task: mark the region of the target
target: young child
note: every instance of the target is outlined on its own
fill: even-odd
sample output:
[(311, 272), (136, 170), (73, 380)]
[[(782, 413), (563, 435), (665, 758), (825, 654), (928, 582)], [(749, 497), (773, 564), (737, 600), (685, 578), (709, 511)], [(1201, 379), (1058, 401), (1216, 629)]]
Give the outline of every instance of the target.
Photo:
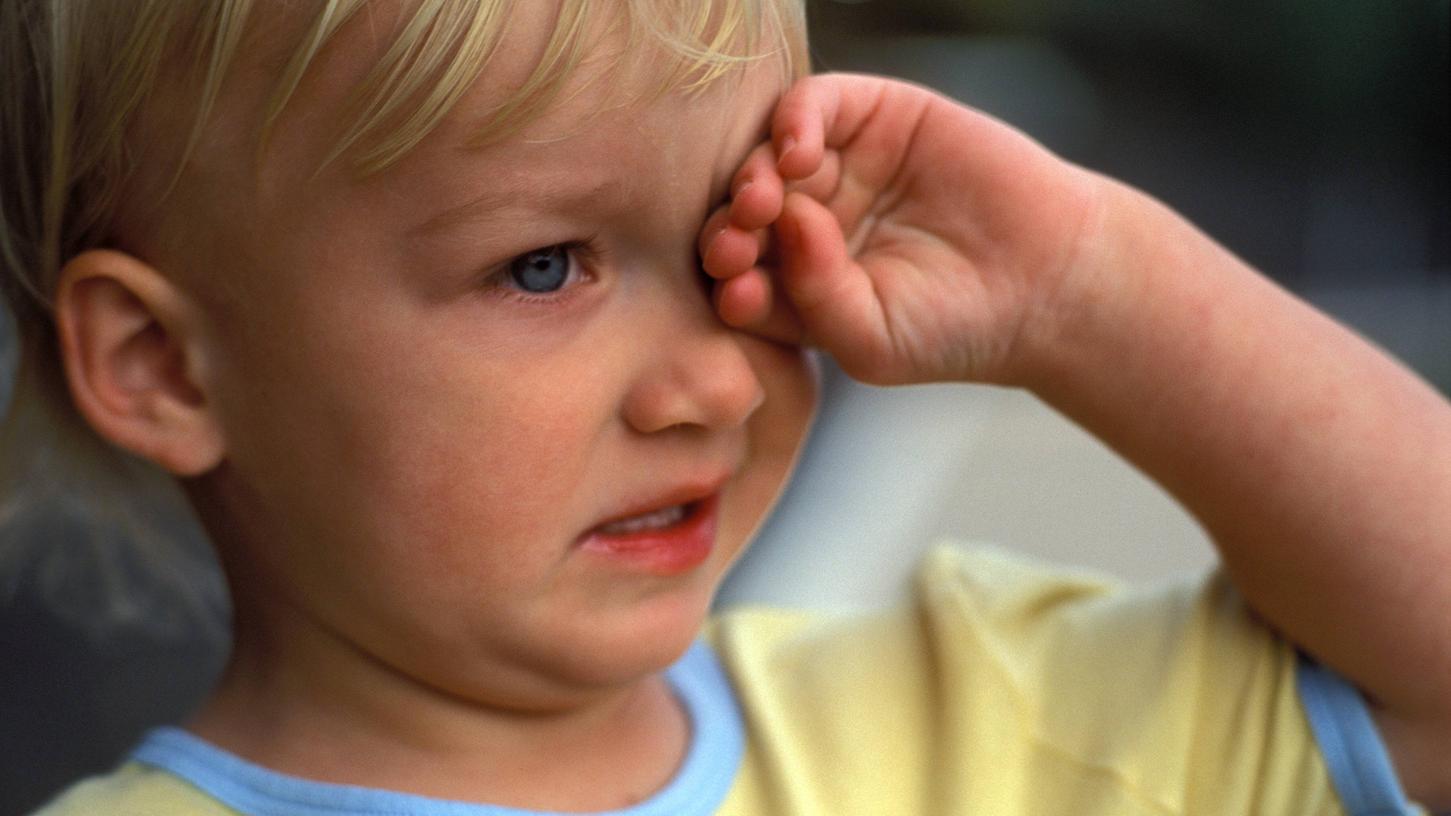
[[(61, 369), (78, 414), (103, 438), (177, 476), (218, 549), (234, 599), (234, 651), (217, 689), (185, 727), (154, 731), (118, 770), (65, 792), (45, 814), (935, 813), (1396, 813), (1404, 791), (1429, 805), (1451, 805), (1451, 406), (1371, 347), (1278, 290), (1146, 196), (1064, 163), (1001, 124), (917, 88), (871, 77), (821, 76), (786, 86), (803, 65), (801, 10), (786, 0), (660, 2), (164, 3), (106, 11), (78, 2), (6, 12), (6, 47), (26, 28), (53, 120), (4, 200), (7, 287), (26, 338), (22, 389)], [(710, 596), (787, 479), (814, 405), (808, 341), (869, 382), (978, 380), (1030, 387), (1167, 485), (1213, 532), (1232, 580), (1132, 594), (989, 554), (935, 553), (905, 607), (853, 621), (745, 610), (706, 624)], [(5, 141), (22, 134), (19, 77), (8, 72)]]

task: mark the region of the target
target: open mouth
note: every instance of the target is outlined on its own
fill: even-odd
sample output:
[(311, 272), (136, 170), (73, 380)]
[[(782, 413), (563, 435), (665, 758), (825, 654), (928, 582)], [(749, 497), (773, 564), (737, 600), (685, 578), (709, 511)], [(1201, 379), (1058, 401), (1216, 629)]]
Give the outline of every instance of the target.
[(663, 576), (685, 573), (705, 563), (714, 547), (719, 493), (714, 493), (705, 497), (615, 519), (593, 528), (582, 537), (580, 545), (584, 550), (604, 556), (612, 562), (630, 569)]
[(647, 531), (662, 531), (678, 525), (696, 512), (702, 503), (700, 500), (676, 505), (610, 522), (595, 528), (596, 533), (609, 536), (627, 535)]

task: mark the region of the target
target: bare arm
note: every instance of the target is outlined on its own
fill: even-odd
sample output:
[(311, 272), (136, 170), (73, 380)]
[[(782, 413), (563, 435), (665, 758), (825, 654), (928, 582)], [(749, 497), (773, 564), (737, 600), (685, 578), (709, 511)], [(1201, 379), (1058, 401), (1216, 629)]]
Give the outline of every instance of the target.
[(1084, 238), (1096, 267), (1073, 284), (1092, 288), (1093, 295), (1066, 292), (1065, 306), (1050, 351), (1035, 351), (1026, 384), (1168, 488), (1205, 525), (1248, 604), (1287, 638), (1358, 685), (1367, 695), (1408, 792), (1430, 806), (1451, 806), (1451, 404), (1405, 368), (1342, 326), (1276, 287), (1171, 212), (1144, 195), (1110, 182), (1098, 229)]
[(718, 279), (717, 310), (730, 323), (786, 342), (811, 341), (830, 351), (849, 374), (872, 383), (972, 380), (1026, 386), (1094, 433), (1170, 490), (1209, 529), (1232, 577), (1256, 612), (1293, 642), (1359, 686), (1368, 697), (1409, 794), (1434, 807), (1451, 807), (1451, 404), (1394, 360), (1264, 278), (1148, 195), (1070, 165), (1001, 123), (915, 86), (874, 77), (840, 75), (808, 78), (789, 91), (777, 111), (772, 136), (740, 168), (733, 200), (714, 214), (701, 234), (705, 268)]

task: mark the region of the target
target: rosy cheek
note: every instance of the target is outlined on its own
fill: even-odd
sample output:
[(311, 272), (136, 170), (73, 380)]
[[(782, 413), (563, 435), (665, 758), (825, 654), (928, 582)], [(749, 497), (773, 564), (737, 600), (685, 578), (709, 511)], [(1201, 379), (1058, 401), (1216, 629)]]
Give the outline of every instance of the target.
[(767, 391), (767, 400), (762, 410), (768, 410), (786, 427), (782, 429), (787, 437), (798, 437), (804, 433), (814, 414), (817, 403), (821, 375), (819, 361), (815, 353), (798, 348), (757, 341), (753, 342), (752, 359)]

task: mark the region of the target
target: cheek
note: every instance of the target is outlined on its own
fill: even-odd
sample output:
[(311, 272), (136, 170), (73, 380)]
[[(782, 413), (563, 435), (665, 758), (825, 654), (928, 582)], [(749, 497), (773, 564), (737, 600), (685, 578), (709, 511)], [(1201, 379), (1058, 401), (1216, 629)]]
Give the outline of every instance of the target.
[(488, 544), (491, 552), (523, 550), (557, 537), (562, 521), (571, 519), (572, 500), (585, 475), (602, 419), (598, 407), (577, 390), (564, 393), (557, 382), (495, 372), (459, 387), (443, 388), (395, 407), (381, 431), (391, 436), (379, 455), (372, 489), (389, 498), (378, 506), (399, 515), (401, 525), (431, 541)]
[(259, 505), (281, 515), (269, 526), (288, 537), (368, 542), (377, 557), (405, 571), (423, 555), (460, 581), (478, 581), (485, 574), (505, 580), (546, 558), (568, 512), (572, 492), (580, 484), (607, 407), (606, 396), (580, 373), (546, 365), (508, 365), (410, 337), (407, 354), (386, 354), (386, 344), (354, 342), (321, 349), (294, 348), (288, 361), (273, 357), (267, 371), (249, 380), (253, 403), (243, 418), (249, 437), (237, 452), (242, 478), (269, 497)]
[(766, 399), (748, 423), (751, 471), (741, 484), (742, 504), (748, 517), (740, 522), (749, 530), (758, 524), (778, 496), (794, 465), (814, 416), (819, 390), (814, 364), (802, 350), (754, 340), (744, 340), (744, 347), (765, 392)]
[(587, 419), (559, 403), (527, 396), (527, 382), (517, 387), (421, 392), (355, 426), (355, 476), (339, 478), (330, 510), (341, 510), (332, 531), (347, 531), (351, 556), (371, 563), (337, 566), (383, 582), (370, 590), (378, 593), (428, 598), (446, 606), (452, 600), (470, 597), (472, 604), (505, 608), (522, 590), (545, 582), (573, 542), (576, 513), (571, 502), (573, 490), (584, 478), (589, 443)]
[(764, 454), (793, 461), (814, 418), (819, 392), (819, 367), (811, 353), (799, 348), (783, 346), (758, 340), (745, 340), (747, 355), (762, 384), (766, 398), (760, 409), (752, 419), (752, 440)]

